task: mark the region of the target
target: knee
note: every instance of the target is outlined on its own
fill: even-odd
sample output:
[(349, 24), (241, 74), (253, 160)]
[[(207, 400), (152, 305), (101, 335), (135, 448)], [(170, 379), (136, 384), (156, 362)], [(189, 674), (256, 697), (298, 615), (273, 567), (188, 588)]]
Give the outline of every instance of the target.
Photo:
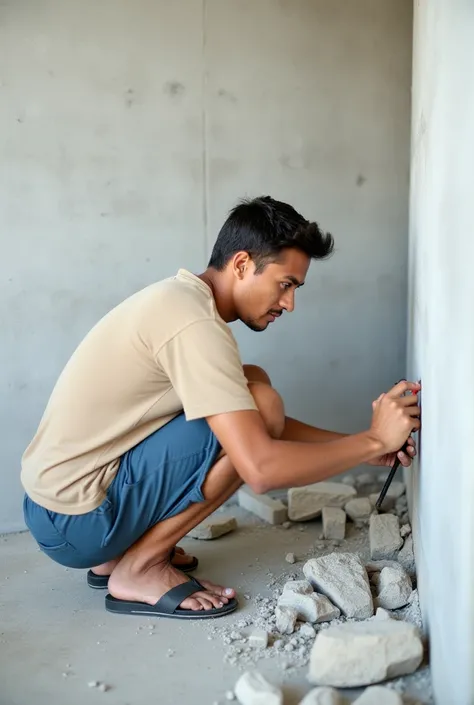
[(283, 433), (285, 422), (285, 414), (283, 400), (277, 391), (270, 386), (259, 383), (250, 383), (249, 388), (252, 394), (269, 433), (275, 439), (280, 438)]
[(271, 381), (269, 376), (264, 369), (259, 366), (250, 364), (243, 365), (244, 373), (249, 383), (261, 383), (266, 384), (271, 386)]

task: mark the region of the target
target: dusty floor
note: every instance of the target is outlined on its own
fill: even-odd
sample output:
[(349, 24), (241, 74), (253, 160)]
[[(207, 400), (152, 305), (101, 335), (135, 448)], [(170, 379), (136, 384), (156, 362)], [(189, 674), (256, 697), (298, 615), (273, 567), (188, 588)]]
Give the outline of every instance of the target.
[[(295, 526), (288, 530), (266, 525), (231, 502), (221, 512), (238, 517), (239, 529), (232, 534), (213, 541), (185, 540), (179, 544), (201, 560), (197, 575), (237, 588), (241, 609), (228, 617), (197, 622), (109, 615), (104, 608), (104, 592), (91, 590), (85, 583), (85, 572), (65, 569), (45, 558), (28, 533), (0, 537), (0, 705), (65, 705), (90, 705), (106, 703), (110, 705), (177, 705), (222, 705), (243, 670), (256, 667), (285, 692), (285, 705), (296, 705), (311, 688), (306, 679), (307, 666), (292, 668), (290, 654), (270, 648), (262, 652), (253, 651), (250, 664), (248, 657), (235, 655), (236, 647), (225, 643), (224, 636), (236, 628), (245, 635), (250, 629), (236, 626), (244, 620), (252, 624), (258, 615), (259, 597), (267, 597), (293, 573), (302, 577), (303, 560), (332, 551), (358, 551), (363, 559), (368, 557), (367, 532), (348, 525), (348, 539), (338, 548), (315, 549), (321, 529), (319, 521)], [(426, 665), (415, 674), (390, 684), (404, 694), (406, 705), (432, 703), (429, 669)], [(90, 681), (100, 681), (111, 686), (106, 693), (87, 686)], [(298, 562), (292, 566), (284, 561), (290, 550), (296, 554)], [(349, 701), (360, 691), (344, 691)]]

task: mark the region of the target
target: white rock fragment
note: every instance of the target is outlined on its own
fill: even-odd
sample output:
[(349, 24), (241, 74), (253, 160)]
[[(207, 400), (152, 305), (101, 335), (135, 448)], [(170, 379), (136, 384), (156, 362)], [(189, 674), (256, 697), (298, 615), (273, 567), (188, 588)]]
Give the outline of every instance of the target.
[(98, 689), (102, 692), (107, 692), (110, 688), (110, 686), (104, 683), (100, 683), (98, 687)]
[(97, 681), (91, 681), (87, 684), (89, 688), (97, 688), (99, 686), (99, 682)]
[(382, 570), (380, 574), (380, 579), (378, 587), (377, 603), (380, 607), (391, 610), (398, 609), (408, 604), (410, 596), (412, 592), (412, 582), (407, 572), (400, 566), (395, 567), (387, 567)]
[(356, 490), (352, 487), (339, 482), (321, 482), (302, 487), (292, 488), (288, 491), (288, 516), (293, 521), (306, 521), (320, 516), (323, 508), (328, 506), (342, 508), (346, 502), (357, 494)]
[(357, 555), (349, 553), (332, 553), (325, 556), (307, 561), (303, 569), (304, 575), (318, 592), (328, 596), (331, 601), (348, 617), (358, 619), (367, 619), (373, 615), (374, 609), (370, 586), (366, 569)]
[(413, 545), (413, 536), (409, 535), (406, 539), (404, 544), (397, 557), (397, 559), (400, 564), (406, 571), (410, 576), (414, 576), (416, 573), (416, 568), (414, 552)]
[(283, 592), (296, 592), (302, 594), (309, 594), (313, 593), (313, 588), (309, 581), (305, 580), (291, 580), (286, 582), (283, 588)]
[(275, 610), (276, 622), (276, 628), (280, 634), (291, 634), (294, 632), (296, 623), (298, 617), (298, 613), (296, 609), (288, 607), (277, 606)]
[(327, 622), (340, 616), (340, 610), (332, 604), (326, 596), (314, 593), (307, 595), (289, 591), (283, 592), (278, 601), (278, 607), (288, 607), (297, 611), (298, 618), (302, 621), (307, 621), (313, 623), (318, 623)]
[[(383, 512), (392, 511), (395, 507), (396, 499), (387, 493), (382, 503), (381, 510)], [(373, 508), (375, 508), (377, 502), (379, 497), (379, 493), (369, 494), (369, 500)]]
[(265, 677), (257, 671), (246, 671), (239, 679), (236, 684), (234, 691), (241, 705), (283, 705), (283, 696), (281, 690), (267, 681)]
[(249, 636), (248, 642), (251, 647), (265, 649), (268, 645), (268, 634), (265, 630), (257, 629), (252, 632)]
[(373, 560), (388, 559), (395, 559), (399, 550), (403, 543), (400, 534), (399, 520), (396, 516), (389, 514), (380, 514), (382, 515), (373, 514), (370, 519), (369, 537), (370, 543), (370, 555)]
[(334, 507), (323, 507), (322, 514), (323, 532), (325, 539), (343, 540), (345, 538), (346, 520), (346, 514), (344, 510)]
[(360, 498), (351, 499), (345, 506), (345, 511), (350, 518), (354, 521), (365, 521), (369, 519), (372, 513), (373, 509), (372, 505), (370, 501), (367, 497), (362, 497)]
[(414, 672), (421, 663), (423, 656), (423, 646), (416, 627), (408, 623), (391, 619), (387, 620), (371, 620), (334, 626), (318, 633), (311, 652), (308, 679), (312, 684), (338, 687), (356, 687), (369, 685)]
[(406, 538), (412, 531), (410, 524), (405, 524), (401, 527), (400, 532), (400, 534), (402, 538)]
[(234, 701), (236, 698), (235, 693), (232, 691), (227, 691), (225, 695), (227, 701)]
[(349, 476), (344, 476), (341, 480), (341, 482), (345, 484), (350, 486), (355, 487), (356, 483), (354, 476), (348, 475)]
[(364, 485), (368, 485), (373, 484), (377, 481), (376, 477), (374, 473), (361, 473), (356, 476), (356, 486), (359, 487)]
[(309, 623), (305, 623), (300, 626), (300, 628), (298, 631), (298, 635), (306, 639), (309, 638), (313, 638), (316, 636), (316, 632), (314, 628)]
[(229, 533), (237, 528), (237, 520), (233, 517), (216, 517), (203, 522), (190, 531), (187, 535), (188, 537), (201, 540), (210, 540), (215, 539)]
[(385, 687), (377, 686), (373, 686), (366, 689), (362, 695), (354, 701), (353, 705), (404, 705), (401, 696), (395, 691)]
[(296, 560), (295, 554), (290, 552), (290, 553), (287, 554), (285, 558), (286, 562), (293, 564), (297, 561)]
[(391, 619), (391, 616), (389, 612), (385, 609), (381, 607), (378, 607), (375, 616), (371, 619), (384, 620)]
[(339, 694), (335, 689), (327, 687), (323, 687), (319, 688), (315, 688), (308, 693), (300, 703), (300, 705), (343, 705), (344, 702)]
[(240, 506), (258, 516), (265, 521), (273, 525), (283, 524), (287, 520), (288, 516), (287, 508), (280, 500), (276, 500), (266, 495), (259, 495), (253, 492), (247, 485), (238, 490), (238, 499)]

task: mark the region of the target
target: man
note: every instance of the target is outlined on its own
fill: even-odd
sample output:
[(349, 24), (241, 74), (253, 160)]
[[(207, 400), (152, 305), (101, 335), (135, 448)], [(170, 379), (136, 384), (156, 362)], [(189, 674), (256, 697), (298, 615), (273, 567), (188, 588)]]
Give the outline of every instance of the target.
[(361, 463), (389, 466), (408, 438), (408, 452), (399, 454), (406, 467), (416, 452), (411, 433), (420, 427), (416, 384), (402, 382), (374, 402), (371, 427), (362, 433), (346, 435), (318, 429), (285, 416), (283, 403), (263, 369), (242, 365), (236, 342), (227, 324), (238, 319), (254, 331), (263, 331), (283, 313), (294, 310), (296, 290), (303, 285), (311, 259), (323, 259), (333, 251), (333, 239), (286, 204), (266, 197), (240, 203), (229, 215), (219, 234), (207, 270), (198, 276), (184, 270), (133, 295), (107, 314), (87, 335), (69, 361), (56, 384), (36, 434), (23, 456), (24, 511), (26, 523), (44, 553), (62, 565), (88, 569), (88, 585), (108, 588), (106, 608), (114, 612), (188, 618), (216, 617), (236, 609), (235, 590), (185, 577), (198, 563), (175, 545), (246, 482), (256, 492), (309, 484), (337, 475)]

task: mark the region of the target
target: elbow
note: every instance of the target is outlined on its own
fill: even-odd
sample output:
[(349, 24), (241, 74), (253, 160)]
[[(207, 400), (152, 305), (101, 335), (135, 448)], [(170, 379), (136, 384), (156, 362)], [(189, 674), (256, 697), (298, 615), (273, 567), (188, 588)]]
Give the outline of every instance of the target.
[(269, 475), (263, 471), (263, 469), (258, 465), (252, 464), (252, 466), (247, 468), (240, 474), (246, 485), (250, 487), (253, 492), (258, 495), (263, 495), (272, 489), (271, 483), (269, 481)]
[(268, 492), (271, 488), (264, 478), (260, 477), (254, 477), (247, 483), (254, 493), (258, 495), (262, 495)]

